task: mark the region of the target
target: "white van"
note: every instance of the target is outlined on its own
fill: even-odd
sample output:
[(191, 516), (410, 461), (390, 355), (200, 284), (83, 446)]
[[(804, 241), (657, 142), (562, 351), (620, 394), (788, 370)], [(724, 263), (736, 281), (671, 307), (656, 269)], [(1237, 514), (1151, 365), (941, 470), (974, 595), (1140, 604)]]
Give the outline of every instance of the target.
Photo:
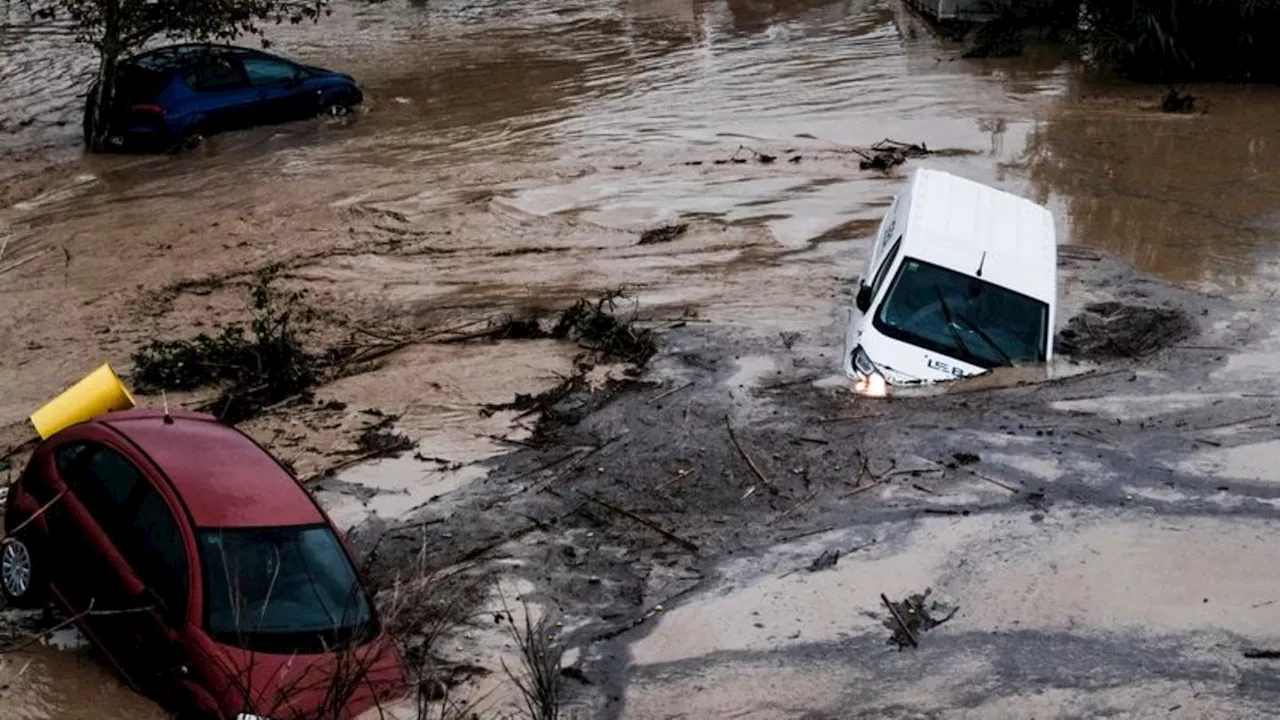
[(845, 344), (844, 369), (862, 394), (884, 395), (887, 385), (910, 385), (962, 378), (985, 373), (993, 367), (1045, 363), (1052, 359), (1054, 321), (1057, 302), (1056, 242), (1053, 216), (1046, 208), (1026, 199), (939, 170), (919, 169), (910, 176), (885, 215), (860, 282)]

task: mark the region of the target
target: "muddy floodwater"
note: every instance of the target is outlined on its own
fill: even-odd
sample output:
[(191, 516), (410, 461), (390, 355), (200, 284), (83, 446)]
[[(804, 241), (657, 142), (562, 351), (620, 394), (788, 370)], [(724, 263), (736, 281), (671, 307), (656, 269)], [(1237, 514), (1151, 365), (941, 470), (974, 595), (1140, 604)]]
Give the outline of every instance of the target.
[[(273, 51), (355, 75), (367, 92), (366, 108), (357, 118), (257, 129), (218, 137), (182, 156), (82, 156), (79, 150), (80, 95), (93, 62), (58, 26), (31, 20), (14, 4), (0, 9), (0, 428), (0, 447), (24, 440), (29, 412), (105, 359), (125, 368), (135, 347), (153, 337), (184, 337), (243, 316), (248, 273), (279, 264), (285, 286), (307, 291), (328, 339), (373, 328), (415, 333), (630, 287), (648, 319), (717, 338), (715, 378), (739, 411), (752, 391), (773, 382), (837, 388), (839, 333), (870, 235), (906, 171), (921, 162), (1027, 195), (1053, 209), (1062, 242), (1103, 249), (1178, 288), (1228, 303), (1202, 310), (1215, 335), (1190, 363), (1217, 357), (1213, 372), (1184, 383), (1170, 366), (1135, 378), (1143, 387), (1054, 394), (1052, 412), (1137, 422), (1169, 412), (1217, 412), (1249, 392), (1240, 386), (1280, 380), (1269, 302), (1280, 272), (1280, 88), (1195, 86), (1196, 113), (1159, 113), (1160, 89), (1097, 79), (1057, 52), (1039, 49), (1009, 60), (969, 61), (892, 0), (391, 0), (369, 3), (336, 0), (321, 24), (269, 29)], [(691, 602), (630, 652), (637, 682), (608, 684), (610, 714), (707, 717), (743, 710), (741, 699), (702, 692), (698, 711), (663, 704), (731, 675), (744, 687), (762, 678), (837, 704), (850, 696), (811, 673), (834, 658), (798, 653), (784, 678), (761, 649), (785, 644), (793, 617), (815, 619), (823, 643), (872, 624), (851, 609), (852, 624), (829, 619), (820, 608), (833, 593), (874, 610), (879, 590), (842, 588), (863, 571), (915, 591), (995, 526), (1063, 567), (1085, 563), (1095, 546), (1126, 547), (1110, 573), (1088, 568), (1062, 575), (1016, 564), (963, 576), (953, 586), (976, 606), (956, 627), (977, 633), (1004, 607), (1039, 631), (1067, 632), (1076, 618), (1106, 614), (1108, 626), (1139, 627), (1147, 608), (1132, 594), (1103, 609), (1086, 589), (1153, 581), (1152, 546), (1194, 552), (1164, 525), (1093, 515), (1059, 545), (1034, 536), (1041, 527), (975, 518), (933, 520), (915, 529), (911, 576), (888, 549), (797, 591), (795, 577), (742, 589), (732, 578), (773, 571), (780, 560), (745, 561), (719, 580), (723, 598)], [(345, 416), (288, 414), (253, 420), (247, 428), (305, 477), (342, 463), (368, 409), (394, 414), (421, 454), (354, 465), (316, 490), (341, 525), (402, 518), (489, 475), (481, 462), (527, 442), (533, 426), (517, 412), (479, 413), (478, 408), (550, 387), (572, 370), (577, 349), (551, 341), (409, 346), (379, 368), (325, 385), (316, 395), (349, 408)], [(160, 717), (80, 653), (40, 647), (0, 658), (0, 717), (115, 720)], [(1210, 437), (1190, 455), (1135, 466), (1272, 479), (1263, 438), (1241, 446)], [(1261, 630), (1276, 617), (1251, 593), (1241, 615), (1216, 606), (1190, 619), (1153, 611), (1154, 631), (1181, 631), (1223, 621), (1239, 635)], [(886, 138), (924, 144), (936, 153), (887, 173), (860, 170), (856, 149)], [(1261, 535), (1261, 528), (1200, 519), (1192, 528), (1212, 539), (1193, 562)], [(1027, 477), (1058, 478), (1060, 460), (1014, 449), (1006, 463)], [(1065, 689), (1052, 702), (1011, 699), (988, 714), (1012, 717), (1079, 705)], [(1078, 273), (1063, 281), (1071, 309), (1118, 291)], [(1275, 557), (1254, 549), (1220, 571), (1225, 588)], [(1192, 692), (1150, 684), (1118, 694), (1190, 705)], [(690, 229), (668, 244), (638, 245), (640, 231), (678, 220)], [(923, 680), (883, 706), (933, 709)], [(673, 335), (671, 357), (698, 357), (708, 340)], [(1120, 495), (1165, 497), (1174, 490), (1144, 482)], [(964, 673), (1014, 660), (973, 655)], [(794, 604), (762, 610), (766, 598), (785, 595)], [(1074, 644), (1076, 665), (1096, 647)], [(723, 651), (727, 664), (701, 663)]]

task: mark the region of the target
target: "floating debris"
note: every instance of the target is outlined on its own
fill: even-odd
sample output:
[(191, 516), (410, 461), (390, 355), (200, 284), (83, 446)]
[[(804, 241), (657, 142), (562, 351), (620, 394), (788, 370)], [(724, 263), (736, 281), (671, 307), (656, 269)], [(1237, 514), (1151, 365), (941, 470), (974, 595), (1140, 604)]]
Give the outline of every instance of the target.
[(646, 230), (642, 235), (639, 241), (639, 245), (645, 245), (665, 243), (670, 242), (683, 235), (688, 229), (688, 223), (679, 223)]
[(885, 171), (902, 164), (909, 158), (925, 157), (931, 154), (925, 144), (911, 144), (889, 139), (885, 139), (864, 150), (855, 148), (854, 152), (863, 158), (859, 165), (862, 170), (876, 170)]
[(906, 647), (918, 647), (920, 634), (926, 632), (947, 622), (958, 612), (959, 607), (948, 607), (936, 601), (928, 600), (933, 590), (927, 589), (922, 593), (913, 594), (898, 602), (890, 601), (883, 593), (880, 598), (891, 614), (884, 622), (885, 627), (893, 631), (887, 643), (897, 645), (900, 650)]
[(415, 444), (409, 437), (397, 431), (392, 427), (398, 416), (385, 416), (378, 422), (365, 428), (357, 438), (356, 442), (359, 452), (366, 457), (383, 457), (396, 456), (414, 448)]
[(833, 568), (836, 566), (841, 555), (841, 551), (837, 549), (832, 550), (830, 549), (824, 551), (816, 558), (811, 563), (807, 568), (809, 572), (818, 572), (824, 570)]
[(1072, 318), (1058, 336), (1056, 342), (1058, 350), (1064, 355), (1093, 360), (1135, 358), (1147, 355), (1174, 344), (1194, 334), (1196, 326), (1186, 313), (1178, 309), (1128, 305), (1112, 301), (1091, 304), (1080, 314)]
[(1162, 111), (1168, 113), (1177, 113), (1190, 112), (1194, 111), (1197, 97), (1190, 94), (1183, 94), (1175, 86), (1170, 86), (1162, 99), (1161, 106)]

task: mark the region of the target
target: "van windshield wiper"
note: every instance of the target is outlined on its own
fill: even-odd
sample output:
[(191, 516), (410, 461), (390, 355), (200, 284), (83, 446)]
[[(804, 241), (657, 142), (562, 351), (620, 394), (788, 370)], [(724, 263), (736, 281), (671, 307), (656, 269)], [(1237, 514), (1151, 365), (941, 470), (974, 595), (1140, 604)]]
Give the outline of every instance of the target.
[(957, 314), (956, 318), (981, 338), (987, 345), (998, 353), (1002, 360), (1004, 365), (1010, 367), (1014, 367), (1014, 362), (1011, 356), (985, 331), (963, 314)]
[(944, 321), (949, 332), (961, 350), (968, 356), (972, 357), (973, 353), (969, 349), (958, 332), (955, 327), (953, 315), (950, 307), (940, 287), (935, 284), (933, 288), (939, 300), (944, 316)]

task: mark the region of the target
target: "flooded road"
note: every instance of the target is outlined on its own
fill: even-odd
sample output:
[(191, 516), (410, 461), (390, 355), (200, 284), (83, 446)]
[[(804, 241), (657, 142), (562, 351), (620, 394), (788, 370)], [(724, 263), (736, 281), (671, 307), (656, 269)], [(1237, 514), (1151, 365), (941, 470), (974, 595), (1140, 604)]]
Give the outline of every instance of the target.
[[(1001, 61), (964, 61), (891, 0), (536, 0), (526, 3), (397, 0), (367, 4), (338, 0), (322, 24), (269, 30), (274, 51), (358, 76), (369, 100), (355, 121), (313, 122), (226, 135), (183, 157), (80, 157), (78, 84), (93, 63), (61, 30), (33, 22), (8, 5), (0, 34), (0, 348), (0, 440), (20, 436), (30, 410), (105, 358), (122, 365), (145, 338), (186, 336), (224, 317), (242, 316), (245, 273), (278, 262), (287, 283), (307, 291), (331, 332), (375, 325), (416, 331), (468, 321), (496, 311), (555, 305), (625, 284), (635, 289), (647, 316), (801, 334), (812, 347), (838, 325), (870, 233), (902, 177), (862, 171), (853, 149), (890, 137), (940, 150), (927, 164), (1029, 195), (1053, 208), (1065, 241), (1100, 247), (1179, 285), (1262, 301), (1280, 274), (1280, 128), (1274, 122), (1280, 90), (1242, 87), (1191, 88), (1208, 113), (1171, 116), (1157, 113), (1158, 89), (1102, 84), (1051, 52)], [(572, 351), (536, 343), (497, 343), (463, 352), (432, 346), (406, 348), (390, 366), (325, 387), (324, 398), (388, 412), (443, 467), (492, 456), (525, 436), (510, 415), (475, 420), (477, 406), (550, 386), (572, 366)], [(478, 477), (473, 467), (460, 477), (404, 459), (351, 469), (342, 482), (388, 492), (372, 503), (325, 496), (345, 525), (372, 511), (393, 517)], [(306, 475), (332, 441), (330, 435), (276, 419), (250, 429)], [(22, 692), (49, 717), (81, 717), (63, 682), (37, 682)], [(668, 245), (638, 246), (638, 231), (676, 220), (691, 223), (689, 232)], [(76, 696), (99, 692), (77, 664), (40, 655), (52, 676), (75, 676)], [(1253, 373), (1276, 367), (1264, 354), (1250, 360)], [(1232, 467), (1244, 459), (1213, 456), (1203, 464)], [(117, 717), (146, 717), (131, 707)]]

